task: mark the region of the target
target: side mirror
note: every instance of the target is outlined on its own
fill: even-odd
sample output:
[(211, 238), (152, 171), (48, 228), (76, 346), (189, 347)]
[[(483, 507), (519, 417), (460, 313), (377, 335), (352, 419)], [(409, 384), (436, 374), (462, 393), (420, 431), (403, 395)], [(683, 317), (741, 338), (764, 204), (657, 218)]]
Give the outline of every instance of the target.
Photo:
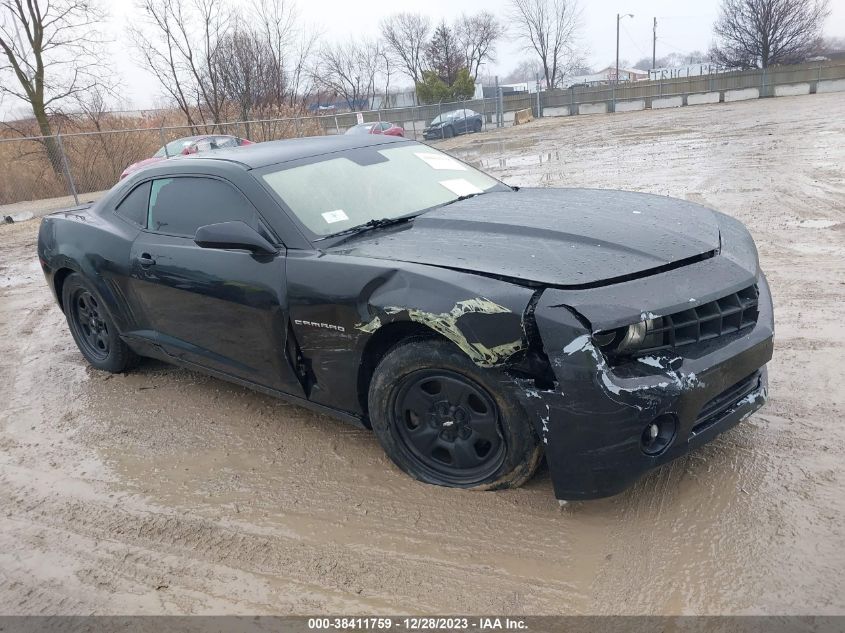
[(241, 221), (231, 221), (203, 226), (197, 229), (194, 240), (197, 245), (203, 248), (232, 249), (239, 249), (248, 250), (254, 253), (275, 254), (279, 251), (254, 229)]

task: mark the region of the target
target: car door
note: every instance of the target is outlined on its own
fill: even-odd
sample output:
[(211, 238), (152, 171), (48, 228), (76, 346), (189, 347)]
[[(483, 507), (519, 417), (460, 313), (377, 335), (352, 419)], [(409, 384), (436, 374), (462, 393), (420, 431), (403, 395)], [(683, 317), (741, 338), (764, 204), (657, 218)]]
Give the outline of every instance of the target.
[(465, 119), (463, 110), (458, 110), (454, 112), (454, 127), (456, 134), (463, 134), (466, 130)]
[(153, 334), (157, 344), (173, 357), (264, 386), (302, 396), (303, 391), (285, 352), (287, 339), (286, 260), (284, 246), (275, 254), (257, 254), (241, 249), (200, 248), (193, 240), (197, 227), (221, 222), (244, 221), (273, 243), (277, 242), (250, 201), (228, 181), (211, 177), (179, 176), (151, 181), (146, 226), (133, 243), (130, 254), (132, 293), (138, 317)]
[(473, 124), (473, 119), (474, 111), (465, 108), (462, 112), (462, 129), (465, 134), (472, 130)]

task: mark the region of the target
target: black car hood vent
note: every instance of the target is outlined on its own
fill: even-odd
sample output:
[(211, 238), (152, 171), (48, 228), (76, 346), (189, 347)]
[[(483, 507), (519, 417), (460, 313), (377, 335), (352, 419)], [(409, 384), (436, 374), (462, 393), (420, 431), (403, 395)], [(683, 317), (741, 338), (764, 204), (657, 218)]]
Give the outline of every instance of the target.
[(400, 230), (367, 232), (328, 250), (348, 255), (420, 263), (526, 282), (569, 288), (590, 288), (666, 271), (711, 257), (719, 250), (719, 229), (715, 215), (708, 208), (689, 202), (655, 195), (609, 190), (568, 189), (523, 189), (516, 192), (498, 192), (481, 195), (428, 212)]

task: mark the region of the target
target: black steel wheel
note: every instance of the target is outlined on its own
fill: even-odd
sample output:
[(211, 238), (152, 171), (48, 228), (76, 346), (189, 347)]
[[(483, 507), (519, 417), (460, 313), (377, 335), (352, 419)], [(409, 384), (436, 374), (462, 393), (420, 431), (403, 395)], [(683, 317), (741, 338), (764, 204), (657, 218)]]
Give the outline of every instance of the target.
[(62, 304), (71, 333), (80, 351), (89, 363), (96, 368), (115, 373), (124, 371), (136, 362), (137, 357), (120, 337), (116, 327), (101, 297), (87, 279), (77, 273), (73, 273), (66, 278), (62, 286)]
[(498, 409), (491, 397), (478, 385), (463, 375), (441, 370), (420, 370), (405, 377), (394, 399), (394, 413), (397, 432), (406, 449), (419, 461), (421, 467), (432, 470), (436, 475), (459, 485), (477, 481), (493, 474), (502, 463), (505, 447), (500, 429)]
[(79, 343), (84, 347), (87, 354), (101, 360), (105, 360), (109, 354), (109, 336), (108, 325), (104, 318), (103, 309), (94, 295), (85, 288), (79, 287), (72, 293), (72, 305), (68, 307), (71, 311), (69, 316), (72, 320), (74, 329), (79, 333)]
[(368, 391), (368, 414), (373, 430), (390, 459), (408, 474), (424, 482), (443, 486), (479, 489), (494, 489), (519, 486), (533, 475), (542, 456), (542, 446), (536, 428), (528, 418), (514, 393), (513, 380), (497, 370), (478, 367), (453, 343), (438, 339), (415, 339), (398, 344), (388, 352), (375, 369)]

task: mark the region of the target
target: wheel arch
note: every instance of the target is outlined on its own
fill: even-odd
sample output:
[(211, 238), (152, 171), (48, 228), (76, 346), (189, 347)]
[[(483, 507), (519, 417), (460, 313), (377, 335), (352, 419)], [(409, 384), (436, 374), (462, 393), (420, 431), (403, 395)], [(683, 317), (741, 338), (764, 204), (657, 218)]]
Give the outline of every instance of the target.
[(416, 339), (433, 339), (447, 341), (449, 340), (425, 324), (407, 320), (386, 323), (372, 334), (367, 341), (362, 352), (358, 370), (357, 383), (358, 398), (362, 410), (367, 416), (368, 412), (368, 394), (371, 381), (376, 368), (389, 351), (399, 344), (408, 341)]
[(63, 287), (65, 282), (70, 275), (79, 271), (66, 266), (65, 266), (56, 270), (53, 276), (53, 286), (58, 304), (61, 310), (64, 311), (63, 292)]

